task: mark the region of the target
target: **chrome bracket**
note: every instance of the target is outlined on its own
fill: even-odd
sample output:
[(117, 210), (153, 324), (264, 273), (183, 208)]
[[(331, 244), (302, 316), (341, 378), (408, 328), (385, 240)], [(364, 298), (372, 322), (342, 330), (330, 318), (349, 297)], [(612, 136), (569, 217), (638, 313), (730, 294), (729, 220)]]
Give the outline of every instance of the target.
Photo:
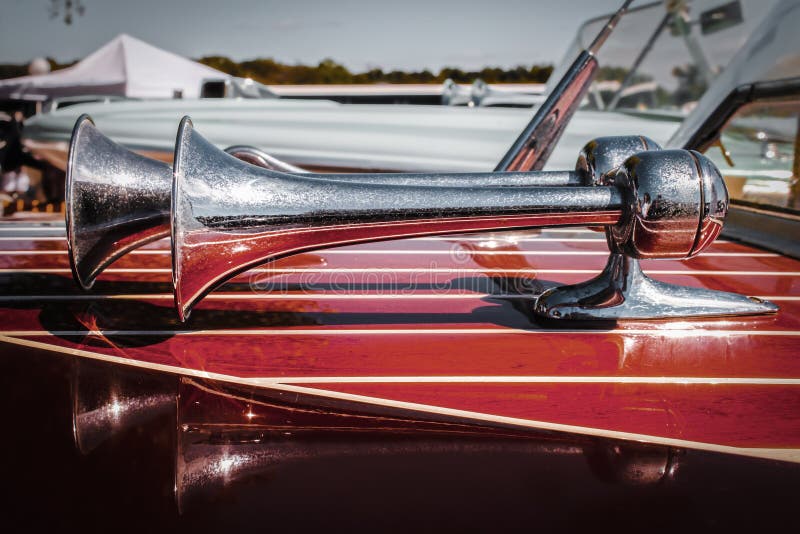
[(602, 273), (590, 280), (582, 283), (551, 288), (540, 295), (534, 305), (534, 314), (548, 319), (573, 320), (621, 320), (731, 316), (775, 313), (779, 310), (775, 304), (761, 299), (727, 292), (670, 284), (651, 279), (642, 271), (639, 260), (621, 253), (612, 253)]

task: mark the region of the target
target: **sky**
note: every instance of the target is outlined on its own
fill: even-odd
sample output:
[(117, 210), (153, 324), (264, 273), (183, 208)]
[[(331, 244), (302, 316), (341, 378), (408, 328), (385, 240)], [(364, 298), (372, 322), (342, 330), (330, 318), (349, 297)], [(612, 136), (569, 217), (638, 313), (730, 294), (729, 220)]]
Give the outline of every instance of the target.
[(444, 65), (476, 70), (485, 66), (507, 67), (559, 62), (583, 20), (614, 11), (622, 0), (280, 0), (80, 0), (85, 8), (84, 16), (75, 16), (71, 26), (49, 16), (50, 0), (0, 0), (0, 63), (26, 63), (35, 57), (51, 57), (62, 62), (80, 59), (120, 33), (127, 33), (154, 45), (191, 58), (220, 54), (236, 60), (269, 57), (288, 63), (314, 64), (329, 57), (357, 72), (372, 68), (437, 71)]

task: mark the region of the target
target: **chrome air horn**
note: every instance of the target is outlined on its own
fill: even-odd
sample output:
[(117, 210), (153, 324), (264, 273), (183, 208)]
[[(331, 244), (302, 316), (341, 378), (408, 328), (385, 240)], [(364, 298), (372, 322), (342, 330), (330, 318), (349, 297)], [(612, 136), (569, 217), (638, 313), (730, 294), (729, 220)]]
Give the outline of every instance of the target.
[[(76, 278), (83, 287), (89, 287), (93, 279), (104, 267), (129, 250), (148, 241), (168, 235), (169, 184), (171, 177), (168, 166), (130, 153), (101, 135), (87, 117), (82, 117), (76, 126), (70, 150), (70, 166), (68, 170), (68, 234), (71, 264)], [(586, 145), (579, 158), (576, 172), (551, 172), (480, 174), (294, 175), (306, 185), (331, 186), (333, 181), (343, 187), (350, 183), (350, 192), (372, 185), (372, 192), (390, 193), (408, 188), (453, 200), (470, 193), (471, 198), (514, 194), (541, 197), (528, 205), (534, 212), (548, 208), (559, 213), (573, 209), (580, 211), (578, 197), (601, 193), (600, 188), (592, 192), (586, 185), (612, 182), (613, 177), (602, 179), (602, 172), (616, 167), (630, 155), (641, 150), (659, 148), (645, 137), (600, 138)], [(770, 312), (777, 309), (770, 304), (749, 301), (740, 296), (717, 292), (703, 292), (654, 283), (637, 270), (628, 269), (636, 257), (654, 257), (660, 254), (636, 256), (620, 249), (621, 241), (619, 237), (609, 240), (613, 252), (604, 274), (591, 282), (552, 290), (538, 300), (537, 313), (549, 317), (578, 318), (616, 318), (680, 316), (717, 315)], [(520, 220), (496, 217), (492, 224), (472, 226), (455, 224), (442, 231), (442, 225), (434, 224), (422, 231), (411, 230), (400, 234), (375, 234), (360, 240), (463, 231), (488, 228), (498, 229), (559, 224), (600, 224), (604, 222), (584, 215), (561, 220), (557, 218)], [(183, 316), (200, 297), (228, 275), (221, 273), (190, 299), (180, 290), (177, 297)], [(231, 159), (206, 143), (211, 159), (238, 163), (230, 172), (259, 173), (260, 169)], [(336, 241), (314, 244), (300, 248), (304, 250), (340, 243)], [(577, 203), (561, 205), (560, 200), (574, 195)], [(447, 203), (436, 207), (450, 217)], [(268, 172), (257, 179), (274, 179), (275, 175)], [(336, 213), (329, 213), (332, 225), (337, 222)], [(278, 255), (289, 255), (294, 250), (283, 250)], [(479, 187), (465, 192), (466, 184)], [(199, 161), (193, 166), (183, 166), (198, 171)], [(703, 240), (695, 252), (709, 243)], [(263, 260), (277, 256), (265, 253)], [(182, 262), (174, 262), (175, 270)], [(481, 209), (491, 212), (484, 204)]]
[[(104, 136), (94, 125), (90, 117), (83, 115), (76, 121), (70, 145), (66, 187), (66, 211), (69, 258), (75, 279), (82, 288), (90, 289), (97, 276), (116, 259), (142, 245), (169, 236), (169, 217), (172, 170), (169, 165), (135, 154)], [(641, 151), (660, 148), (649, 138), (634, 136), (599, 138), (586, 146), (578, 159), (575, 172), (544, 172), (441, 174), (383, 174), (315, 175), (277, 159), (254, 147), (233, 145), (225, 151), (244, 161), (268, 169), (326, 179), (379, 184), (453, 186), (531, 186), (586, 185), (598, 183), (602, 174), (618, 166), (629, 156)]]
[[(720, 233), (728, 205), (728, 194), (718, 169), (704, 156), (694, 151), (670, 150), (642, 152), (626, 159), (623, 165), (603, 177), (599, 186), (493, 186), (464, 188), (468, 175), (449, 175), (459, 186), (371, 183), (367, 174), (360, 182), (340, 180), (341, 175), (312, 176), (277, 172), (244, 163), (213, 146), (194, 130), (188, 116), (181, 121), (175, 153), (171, 213), (173, 280), (179, 317), (185, 321), (193, 308), (204, 296), (235, 275), (264, 262), (301, 252), (344, 244), (418, 236), (533, 227), (604, 225), (612, 251), (633, 258), (689, 258), (708, 247)], [(630, 292), (631, 300), (620, 302), (613, 290), (602, 295), (605, 301), (579, 287), (572, 300), (554, 299), (549, 292), (539, 299), (534, 312), (550, 318), (618, 319), (732, 315), (774, 312), (774, 305), (734, 294), (654, 283), (642, 292)], [(647, 298), (652, 305), (646, 306), (635, 298)]]

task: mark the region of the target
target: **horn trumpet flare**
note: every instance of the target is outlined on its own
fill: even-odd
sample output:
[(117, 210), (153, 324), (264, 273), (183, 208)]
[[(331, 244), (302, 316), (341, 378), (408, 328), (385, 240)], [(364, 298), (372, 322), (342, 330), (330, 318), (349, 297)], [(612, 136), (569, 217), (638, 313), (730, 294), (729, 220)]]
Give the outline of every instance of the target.
[(77, 121), (72, 133), (66, 177), (66, 224), (69, 260), (75, 280), (82, 288), (89, 289), (100, 272), (122, 255), (142, 245), (169, 235), (169, 213), (162, 206), (169, 206), (170, 187), (172, 171), (167, 164), (138, 155), (115, 143), (98, 131), (89, 116), (83, 114)]

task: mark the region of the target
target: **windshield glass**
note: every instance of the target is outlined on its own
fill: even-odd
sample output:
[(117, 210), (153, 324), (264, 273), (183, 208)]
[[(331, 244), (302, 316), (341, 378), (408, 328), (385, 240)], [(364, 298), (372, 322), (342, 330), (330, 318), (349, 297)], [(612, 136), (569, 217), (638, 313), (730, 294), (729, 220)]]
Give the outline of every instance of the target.
[[(702, 0), (689, 1), (674, 0), (647, 3), (630, 9), (597, 55), (600, 66), (597, 77), (584, 105), (592, 109), (648, 110), (683, 116), (691, 110), (712, 82), (722, 71), (776, 2), (772, 0), (756, 1)], [(583, 23), (562, 63), (550, 79), (552, 84), (579, 52), (587, 47), (609, 18), (605, 15)]]
[(719, 141), (705, 152), (718, 166), (724, 177), (731, 199), (759, 205), (764, 208), (784, 208), (796, 212), (800, 205), (800, 183), (796, 178), (800, 173), (800, 138), (798, 132), (800, 113), (800, 102), (796, 97), (758, 101), (740, 108), (723, 129)]

